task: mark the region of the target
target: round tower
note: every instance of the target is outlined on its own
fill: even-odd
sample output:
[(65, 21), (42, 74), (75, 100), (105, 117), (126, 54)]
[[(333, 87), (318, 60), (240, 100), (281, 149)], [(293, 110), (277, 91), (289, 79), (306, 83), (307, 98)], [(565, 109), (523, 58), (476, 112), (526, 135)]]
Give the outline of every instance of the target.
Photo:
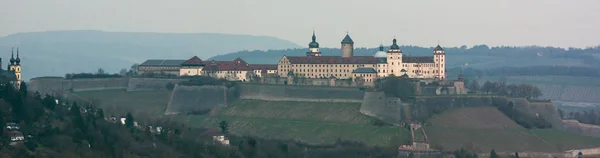
[(353, 45), (354, 43), (350, 36), (349, 36), (347, 32), (347, 34), (341, 42), (341, 56), (344, 57), (352, 57), (353, 55)]

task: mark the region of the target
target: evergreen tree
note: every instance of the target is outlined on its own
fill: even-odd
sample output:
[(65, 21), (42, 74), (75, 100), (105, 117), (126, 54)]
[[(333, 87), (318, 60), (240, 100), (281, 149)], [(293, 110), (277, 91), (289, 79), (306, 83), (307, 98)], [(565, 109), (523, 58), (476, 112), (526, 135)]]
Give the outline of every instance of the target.
[(126, 118), (125, 123), (126, 127), (131, 128), (134, 126), (134, 118), (130, 112), (129, 111), (126, 115)]
[(490, 158), (499, 158), (499, 157), (493, 148), (490, 153)]
[(227, 134), (228, 132), (228, 124), (224, 119), (222, 122), (221, 120), (219, 127), (221, 128), (221, 132), (224, 134)]
[(27, 96), (28, 90), (27, 92), (27, 87), (26, 82), (22, 81), (19, 88), (19, 91), (23, 98), (26, 98)]
[(475, 92), (475, 93), (479, 92), (480, 86), (477, 80), (474, 80), (470, 82), (468, 87), (471, 92)]

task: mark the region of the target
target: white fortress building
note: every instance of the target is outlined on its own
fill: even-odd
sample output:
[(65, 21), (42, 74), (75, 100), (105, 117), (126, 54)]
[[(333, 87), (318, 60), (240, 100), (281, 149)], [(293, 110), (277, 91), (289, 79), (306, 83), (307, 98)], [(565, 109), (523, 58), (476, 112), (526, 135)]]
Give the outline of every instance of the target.
[(288, 77), (288, 75), (294, 75), (295, 77), (314, 78), (328, 78), (360, 80), (368, 83), (373, 82), (378, 78), (384, 77), (392, 75), (414, 78), (445, 80), (447, 76), (446, 71), (446, 64), (445, 52), (439, 44), (433, 50), (433, 56), (406, 56), (397, 44), (397, 40), (393, 39), (389, 50), (386, 53), (383, 46), (380, 46), (379, 51), (373, 56), (353, 56), (354, 43), (348, 33), (341, 42), (341, 56), (323, 56), (319, 50), (319, 45), (316, 40), (316, 36), (313, 31), (312, 41), (309, 44), (309, 50), (305, 56), (283, 56), (277, 64), (277, 72), (280, 77)]

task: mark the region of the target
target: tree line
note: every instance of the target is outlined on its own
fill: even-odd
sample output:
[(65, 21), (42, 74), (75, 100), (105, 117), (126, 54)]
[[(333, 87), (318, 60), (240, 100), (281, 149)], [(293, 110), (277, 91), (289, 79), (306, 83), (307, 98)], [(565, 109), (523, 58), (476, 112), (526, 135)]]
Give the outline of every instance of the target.
[(569, 112), (565, 117), (563, 110), (559, 109), (559, 115), (564, 119), (573, 119), (586, 124), (600, 125), (600, 113), (599, 113), (593, 109), (583, 111), (583, 112), (576, 111), (574, 112)]
[(570, 66), (530, 66), (528, 67), (502, 67), (487, 69), (462, 68), (458, 67), (449, 69), (448, 72), (461, 72), (465, 76), (471, 77), (496, 76), (546, 76), (550, 75), (571, 76), (596, 77), (600, 77), (600, 68), (594, 67)]
[(542, 95), (541, 90), (535, 86), (528, 84), (507, 84), (503, 81), (499, 81), (495, 82), (487, 81), (481, 86), (477, 80), (469, 81), (466, 86), (470, 91), (475, 93), (490, 94), (513, 97), (520, 97), (525, 98), (529, 100), (537, 98)]

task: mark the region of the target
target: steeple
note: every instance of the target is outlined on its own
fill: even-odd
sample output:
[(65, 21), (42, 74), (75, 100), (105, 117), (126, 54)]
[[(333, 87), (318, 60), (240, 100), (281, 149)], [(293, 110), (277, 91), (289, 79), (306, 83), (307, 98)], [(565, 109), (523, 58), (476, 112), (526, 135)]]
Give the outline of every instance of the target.
[(12, 48), (11, 51), (11, 56), (10, 61), (11, 65), (14, 65), (15, 60), (14, 57), (14, 48)]
[(16, 65), (20, 65), (20, 61), (21, 61), (19, 57), (19, 49), (17, 46), (17, 57), (15, 61), (16, 63)]
[(384, 47), (383, 44), (380, 44), (379, 51), (383, 51), (382, 52), (384, 51)]
[(347, 34), (341, 42), (343, 44), (354, 44), (353, 40), (351, 38), (348, 33), (347, 31)]
[(399, 50), (400, 49), (398, 45), (397, 46), (397, 42), (396, 38), (393, 39), (393, 43), (390, 48), (390, 49), (395, 50)]
[(312, 40), (309, 44), (309, 48), (319, 48), (319, 43), (316, 42), (316, 39), (315, 30), (313, 30)]

